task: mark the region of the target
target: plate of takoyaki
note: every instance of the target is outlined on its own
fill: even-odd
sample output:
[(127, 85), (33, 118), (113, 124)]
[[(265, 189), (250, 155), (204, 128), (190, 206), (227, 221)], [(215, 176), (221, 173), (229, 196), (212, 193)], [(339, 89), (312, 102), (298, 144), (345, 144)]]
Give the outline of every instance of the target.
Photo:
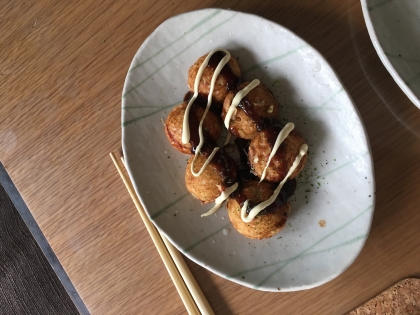
[(146, 40), (135, 55), (126, 78), (122, 99), (123, 152), (130, 177), (145, 209), (153, 223), (185, 255), (202, 266), (227, 279), (255, 289), (269, 291), (294, 291), (318, 286), (338, 276), (354, 261), (367, 239), (374, 208), (374, 174), (368, 139), (356, 108), (331, 67), (317, 51), (284, 27), (257, 16), (222, 9), (206, 9), (178, 15), (162, 23)]

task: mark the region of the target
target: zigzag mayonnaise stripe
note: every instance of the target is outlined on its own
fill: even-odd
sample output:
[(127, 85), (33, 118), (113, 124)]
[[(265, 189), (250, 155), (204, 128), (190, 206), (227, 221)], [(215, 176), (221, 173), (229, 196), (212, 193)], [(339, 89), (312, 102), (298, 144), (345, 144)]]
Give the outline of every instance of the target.
[(282, 187), (290, 176), (298, 166), (302, 158), (306, 153), (308, 149), (307, 144), (303, 144), (300, 148), (299, 153), (295, 159), (285, 178), (281, 181), (275, 190), (272, 196), (267, 200), (259, 204), (252, 209), (248, 215), (246, 215), (246, 211), (249, 201), (249, 200), (246, 201), (241, 209), (241, 217), (244, 222), (251, 222), (261, 211), (274, 202), (280, 192)]
[(254, 79), (252, 82), (243, 89), (238, 92), (233, 99), (230, 107), (225, 117), (224, 122), (225, 127), (229, 130), (229, 128), (230, 122), (234, 112), (241, 101), (250, 91), (260, 84), (260, 82), (258, 79)]
[(194, 164), (196, 160), (197, 155), (199, 154), (204, 143), (203, 130), (202, 126), (207, 113), (210, 108), (212, 101), (212, 96), (217, 77), (225, 65), (229, 62), (231, 55), (227, 50), (223, 49), (215, 49), (208, 54), (200, 67), (195, 79), (194, 86), (194, 92), (193, 96), (190, 100), (185, 111), (183, 122), (182, 139), (182, 144), (187, 144), (190, 140), (189, 117), (190, 109), (196, 99), (198, 95), (199, 84), (205, 68), (206, 68), (212, 55), (220, 50), (226, 54), (219, 63), (215, 70), (211, 81), (210, 90), (208, 96), (207, 105), (199, 124), (199, 143), (196, 149), (195, 155), (191, 164), (191, 171), (193, 175), (197, 177), (201, 175), (204, 170), (216, 153), (220, 148), (218, 147), (214, 148), (212, 152), (198, 173), (194, 171)]
[(288, 136), (295, 126), (294, 124), (289, 122), (285, 126), (280, 132), (277, 138), (266, 165), (264, 169), (261, 177), (260, 182), (264, 179), (266, 175), (266, 171), (270, 163), (272, 158), (275, 154), (282, 143)]

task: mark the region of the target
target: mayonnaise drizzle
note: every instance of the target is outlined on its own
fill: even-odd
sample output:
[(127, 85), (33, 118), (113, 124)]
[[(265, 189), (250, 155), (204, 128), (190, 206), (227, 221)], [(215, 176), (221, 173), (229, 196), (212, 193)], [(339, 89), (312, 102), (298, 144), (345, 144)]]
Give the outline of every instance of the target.
[(205, 117), (210, 106), (212, 101), (212, 95), (216, 79), (222, 69), (227, 63), (230, 59), (231, 55), (227, 50), (221, 49), (215, 49), (208, 54), (203, 62), (200, 67), (197, 73), (194, 84), (194, 93), (188, 104), (184, 114), (182, 136), (182, 143), (186, 144), (190, 141), (189, 118), (189, 112), (192, 105), (196, 99), (198, 95), (199, 89), (199, 84), (204, 71), (207, 66), (212, 55), (218, 51), (223, 51), (226, 55), (224, 56), (215, 70), (212, 79), (210, 89), (208, 96), (208, 100), (206, 109), (200, 122), (200, 126)]
[(231, 186), (226, 188), (221, 194), (218, 198), (215, 199), (215, 206), (211, 209), (205, 213), (201, 215), (201, 217), (210, 215), (216, 212), (220, 207), (223, 202), (237, 189), (238, 185), (237, 181), (236, 183)]
[[(218, 51), (222, 51), (226, 54), (219, 63), (213, 74), (207, 101), (207, 105), (199, 124), (199, 143), (196, 149), (194, 157), (191, 166), (191, 172), (196, 177), (200, 176), (220, 148), (215, 147), (198, 173), (194, 171), (194, 164), (197, 156), (200, 152), (204, 142), (202, 127), (204, 121), (212, 102), (212, 97), (217, 77), (223, 68), (228, 62), (231, 56), (227, 50), (223, 49), (215, 49), (208, 54), (198, 70), (194, 84), (194, 93), (187, 106), (184, 114), (182, 136), (182, 143), (186, 144), (190, 142), (189, 113), (191, 108), (198, 95), (199, 84), (204, 71), (207, 66), (212, 55)], [(308, 146), (304, 143), (300, 149), (299, 153), (284, 179), (280, 183), (270, 198), (254, 207), (246, 217), (246, 209), (250, 200), (246, 200), (241, 210), (241, 217), (244, 222), (251, 222), (255, 217), (260, 212), (275, 201), (283, 186), (287, 180), (299, 164), (302, 158), (307, 152)], [(226, 115), (224, 122), (225, 127), (228, 129), (233, 114), (240, 102), (250, 91), (260, 84), (260, 80), (256, 79), (236, 94)], [(272, 158), (281, 144), (294, 128), (294, 123), (288, 123), (279, 134), (262, 175), (260, 182), (265, 178), (267, 168)], [(237, 182), (231, 186), (226, 188), (215, 201), (214, 207), (200, 216), (204, 217), (210, 215), (216, 212), (224, 201), (238, 188)], [(229, 143), (231, 136), (229, 132), (223, 146), (225, 146)]]
[(246, 200), (241, 210), (241, 217), (244, 222), (251, 222), (261, 211), (274, 202), (280, 192), (282, 187), (290, 176), (298, 166), (302, 158), (306, 153), (308, 149), (307, 144), (303, 144), (300, 148), (299, 153), (295, 159), (285, 178), (281, 181), (271, 197), (267, 200), (259, 204), (252, 209), (248, 215), (246, 215), (246, 211), (249, 201), (250, 200)]
[(225, 117), (224, 122), (225, 127), (229, 130), (229, 128), (230, 122), (234, 112), (241, 101), (250, 91), (260, 84), (260, 81), (257, 79), (255, 79), (243, 89), (238, 92), (233, 99), (230, 107)]
[[(207, 159), (198, 173), (195, 173), (193, 169), (196, 157), (196, 155), (200, 152), (199, 149), (201, 150), (201, 146), (200, 149), (197, 145), (196, 154), (193, 159), (192, 165), (191, 166), (191, 170), (192, 174), (196, 177), (200, 176), (204, 170), (211, 161), (217, 152), (220, 148), (219, 147), (215, 147), (212, 152)], [(231, 135), (232, 134), (228, 133), (224, 143), (222, 147), (226, 146), (230, 141), (231, 137)]]
[(276, 153), (278, 149), (282, 143), (288, 136), (295, 126), (293, 123), (289, 122), (284, 127), (280, 132), (277, 137), (276, 141), (268, 159), (267, 163), (264, 169), (261, 177), (260, 182), (265, 178), (267, 169), (270, 163), (272, 158)]
[[(211, 82), (209, 94), (208, 93), (207, 105), (199, 125), (199, 143), (196, 149), (194, 157), (191, 166), (191, 173), (196, 177), (200, 176), (220, 148), (219, 147), (215, 147), (198, 173), (194, 172), (194, 165), (197, 156), (200, 152), (204, 142), (202, 127), (205, 118), (211, 105), (213, 92), (217, 77), (223, 68), (228, 62), (231, 56), (227, 50), (221, 49), (217, 49), (212, 51), (208, 54), (200, 67), (195, 79), (194, 86), (194, 93), (188, 104), (184, 115), (182, 135), (182, 143), (187, 144), (190, 140), (189, 117), (190, 109), (198, 95), (199, 84), (205, 68), (206, 68), (212, 55), (218, 51), (226, 53), (214, 71)], [(219, 209), (221, 205), (229, 196), (232, 193), (237, 189), (239, 183), (236, 183), (231, 186), (226, 188), (215, 201), (215, 206), (201, 216), (207, 216), (213, 214)], [(230, 142), (231, 136), (228, 132), (228, 134), (223, 145), (225, 146)]]
[[(239, 104), (242, 99), (253, 89), (261, 82), (257, 79), (255, 79), (247, 86), (243, 89), (237, 93), (233, 100), (228, 112), (225, 118), (224, 122), (227, 129), (229, 128), (230, 121), (234, 111)], [(221, 194), (215, 201), (215, 206), (207, 212), (201, 215), (202, 217), (210, 215), (214, 213), (219, 209), (221, 205), (238, 187), (238, 182), (229, 187), (224, 190)], [(231, 133), (228, 133), (225, 141), (223, 146), (226, 146), (230, 141), (231, 137)], [(209, 161), (211, 159), (208, 159), (205, 164)]]
[[(229, 128), (230, 121), (233, 114), (236, 108), (239, 104), (242, 99), (253, 89), (261, 83), (257, 78), (248, 85), (243, 89), (238, 92), (233, 99), (230, 107), (227, 113), (225, 118), (224, 123), (227, 129)], [(229, 187), (224, 190), (221, 194), (215, 201), (215, 206), (207, 212), (201, 215), (202, 217), (210, 215), (214, 213), (219, 209), (221, 205), (230, 195), (232, 193), (238, 188), (238, 182)], [(232, 135), (229, 132), (223, 146), (228, 144)], [(208, 164), (209, 158), (202, 167), (204, 168)], [(217, 148), (212, 152), (215, 152), (219, 149)]]
[[(211, 105), (212, 101), (212, 96), (216, 81), (217, 77), (220, 73), (223, 68), (228, 62), (231, 56), (227, 50), (223, 49), (215, 49), (208, 54), (203, 62), (200, 67), (195, 79), (194, 86), (194, 93), (188, 104), (184, 114), (182, 136), (182, 143), (187, 144), (190, 140), (189, 117), (190, 108), (194, 102), (198, 95), (199, 84), (205, 68), (206, 68), (210, 59), (212, 55), (218, 51), (221, 51), (225, 53), (225, 55), (219, 63), (214, 72), (212, 78), (209, 92), (208, 96), (207, 105), (199, 124), (199, 143), (195, 150), (195, 154), (193, 160), (191, 164), (191, 173), (196, 177), (200, 176), (204, 170), (211, 161), (216, 153), (220, 148), (218, 147), (214, 148), (212, 152), (206, 161), (198, 172), (194, 172), (194, 165), (198, 154), (199, 154), (204, 143), (203, 130), (202, 126), (205, 118)], [(224, 145), (226, 145), (230, 139), (230, 137), (228, 137)]]

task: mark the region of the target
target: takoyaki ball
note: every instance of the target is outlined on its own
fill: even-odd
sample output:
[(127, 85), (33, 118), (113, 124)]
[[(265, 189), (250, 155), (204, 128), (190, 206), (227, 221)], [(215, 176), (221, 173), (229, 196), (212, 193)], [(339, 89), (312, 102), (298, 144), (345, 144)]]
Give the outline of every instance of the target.
[[(205, 203), (213, 202), (226, 188), (232, 186), (236, 181), (237, 167), (232, 158), (222, 151), (219, 150), (208, 165), (205, 168), (201, 175), (197, 177), (192, 174), (191, 167), (194, 156), (191, 156), (188, 161), (185, 176), (186, 187), (191, 194), (196, 198), (202, 201), (203, 205)], [(194, 166), (194, 172), (198, 173), (206, 161), (212, 150), (205, 150), (205, 151), (196, 155), (197, 157)]]
[[(212, 96), (215, 101), (222, 103), (226, 96), (230, 88), (235, 88), (241, 75), (241, 71), (237, 62), (231, 55), (230, 61), (223, 67), (216, 80)], [(220, 61), (224, 56), (224, 53), (220, 52), (216, 52), (211, 57), (207, 66), (204, 70), (199, 85), (199, 93), (202, 95), (208, 95), (210, 91), (211, 82), (214, 72)], [(189, 88), (193, 93), (195, 80), (200, 67), (208, 54), (206, 54), (198, 59), (190, 68), (188, 74), (188, 84)]]
[[(266, 172), (264, 180), (277, 183), (283, 180), (287, 174), (299, 153), (301, 145), (302, 145), (306, 142), (298, 131), (292, 130), (288, 137), (282, 143), (271, 160)], [(250, 143), (248, 159), (251, 166), (251, 169), (260, 179), (266, 166), (277, 137), (282, 128), (278, 126), (272, 126), (261, 131)], [(296, 177), (303, 168), (306, 162), (307, 154), (305, 154), (302, 158), (298, 166), (288, 179), (292, 179)]]
[[(280, 108), (279, 104), (274, 96), (265, 86), (260, 83), (260, 84), (250, 91), (241, 102), (239, 106), (235, 110), (229, 124), (229, 131), (237, 137), (250, 140), (254, 138), (258, 133), (260, 129), (271, 122), (279, 119), (279, 114)], [(222, 114), (223, 121), (224, 120), (234, 98), (237, 93), (229, 92), (223, 103)], [(244, 82), (239, 86), (238, 91), (241, 90), (247, 86), (250, 82)], [(241, 103), (245, 110), (245, 112), (241, 107)]]
[[(169, 141), (174, 148), (183, 153), (187, 154), (191, 154), (191, 143), (183, 144), (182, 141), (182, 135), (183, 121), (187, 103), (185, 102), (172, 109), (167, 118), (165, 124), (165, 132)], [(222, 130), (222, 123), (220, 118), (209, 110), (203, 122), (203, 133), (204, 137), (211, 141), (216, 142), (219, 137)], [(190, 110), (190, 119), (196, 119), (197, 128), (205, 110), (199, 106), (193, 105)], [(199, 131), (194, 130), (190, 130), (191, 133)]]
[[(234, 228), (241, 234), (249, 238), (258, 239), (269, 238), (278, 233), (285, 225), (289, 211), (290, 213), (290, 203), (286, 202), (285, 204), (267, 212), (262, 211), (250, 222), (244, 222), (241, 217), (241, 206), (238, 202), (238, 198), (233, 197), (228, 199), (227, 206), (228, 214)], [(256, 205), (270, 198), (272, 195), (276, 187), (272, 184), (267, 182), (251, 181), (244, 183), (243, 189), (239, 192), (242, 200), (250, 200), (250, 204)]]

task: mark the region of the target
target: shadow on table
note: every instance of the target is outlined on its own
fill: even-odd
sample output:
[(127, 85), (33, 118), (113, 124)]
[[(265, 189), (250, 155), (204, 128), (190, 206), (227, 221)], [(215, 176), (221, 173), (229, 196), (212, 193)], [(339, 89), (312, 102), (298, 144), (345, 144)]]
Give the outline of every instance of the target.
[(215, 314), (220, 314), (233, 315), (233, 313), (226, 301), (221, 294), (221, 292), (213, 281), (210, 276), (210, 272), (206, 270), (200, 266), (196, 264), (184, 256), (184, 259), (190, 269), (194, 275), (196, 280), (213, 310)]

